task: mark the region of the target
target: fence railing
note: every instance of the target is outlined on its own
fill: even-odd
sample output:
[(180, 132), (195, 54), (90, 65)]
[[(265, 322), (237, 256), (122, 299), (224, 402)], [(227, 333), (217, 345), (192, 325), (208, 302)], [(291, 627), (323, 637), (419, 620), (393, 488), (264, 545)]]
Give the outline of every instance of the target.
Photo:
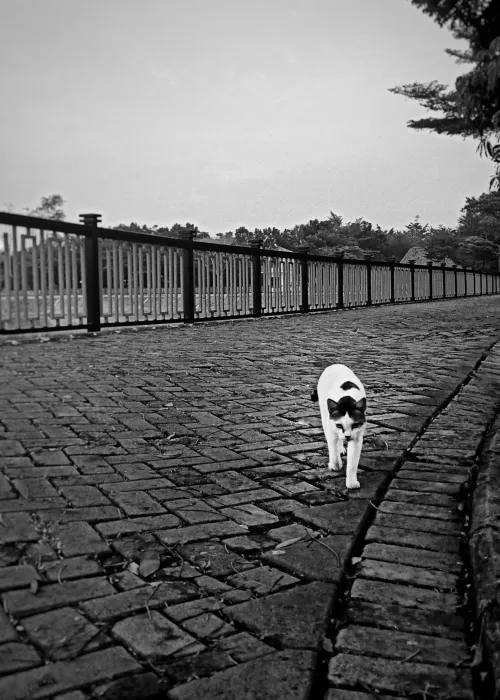
[(330, 257), (309, 254), (306, 249), (296, 252), (263, 249), (259, 240), (248, 246), (231, 246), (195, 239), (193, 232), (185, 232), (181, 238), (170, 238), (98, 227), (100, 215), (82, 215), (83, 225), (4, 213), (0, 213), (0, 333), (12, 333), (85, 328), (94, 332), (105, 326), (140, 325), (319, 311), (391, 303), (443, 299), (500, 293), (499, 274), (462, 268), (431, 265), (402, 264), (390, 261), (344, 259), (342, 255)]

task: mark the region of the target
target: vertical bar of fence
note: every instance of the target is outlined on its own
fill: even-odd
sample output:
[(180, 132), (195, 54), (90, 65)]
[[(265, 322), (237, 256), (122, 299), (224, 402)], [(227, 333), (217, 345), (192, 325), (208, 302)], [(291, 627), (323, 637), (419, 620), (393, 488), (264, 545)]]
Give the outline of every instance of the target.
[(433, 301), (433, 266), (432, 262), (428, 262), (429, 278), (429, 300)]
[(411, 297), (411, 301), (414, 302), (415, 300), (415, 260), (411, 260), (409, 261), (410, 267), (410, 277)]
[(257, 239), (250, 242), (250, 246), (252, 249), (252, 294), (253, 316), (258, 317), (262, 316), (262, 290), (261, 255), (261, 248), (263, 243), (263, 239)]
[(474, 269), (473, 270), (473, 294), (471, 295), (475, 296), (476, 294), (476, 273)]
[(446, 297), (446, 263), (444, 262), (442, 263), (441, 264), (442, 270), (443, 290), (443, 299), (447, 298)]
[(309, 247), (305, 246), (300, 248), (299, 247), (301, 274), (301, 301), (300, 310), (303, 314), (309, 312), (309, 268), (308, 253)]
[(195, 314), (194, 263), (194, 251), (193, 240), (196, 234), (194, 230), (188, 230), (179, 232), (180, 238), (186, 241), (186, 247), (183, 247), (182, 254), (182, 266), (181, 291), (183, 306), (183, 321), (188, 323), (193, 322)]
[(372, 303), (372, 262), (373, 254), (369, 253), (365, 253), (366, 265), (366, 270), (367, 290), (367, 294), (366, 305), (371, 307)]
[(98, 234), (97, 228), (101, 220), (101, 215), (97, 214), (81, 214), (79, 217), (83, 225), (92, 229), (92, 236), (85, 236), (85, 261), (86, 283), (87, 328), (89, 332), (95, 332), (99, 331), (101, 327), (100, 318), (100, 311), (101, 303), (100, 294)]
[(393, 257), (389, 260), (390, 272), (390, 302), (395, 304), (395, 257)]
[(464, 297), (467, 297), (468, 295), (468, 275), (467, 268), (464, 266), (462, 266), (464, 277)]
[(455, 264), (453, 265), (454, 275), (454, 294), (455, 298), (458, 298), (458, 278), (457, 265)]
[(345, 254), (342, 252), (337, 254), (336, 259), (338, 268), (337, 283), (337, 294), (338, 298), (337, 303), (337, 308), (344, 308), (344, 263), (343, 259)]

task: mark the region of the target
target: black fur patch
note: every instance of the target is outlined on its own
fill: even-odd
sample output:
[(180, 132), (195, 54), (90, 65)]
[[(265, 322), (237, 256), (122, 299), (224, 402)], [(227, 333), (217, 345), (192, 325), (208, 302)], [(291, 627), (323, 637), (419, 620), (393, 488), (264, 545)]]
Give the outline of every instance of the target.
[(363, 404), (363, 408), (357, 408), (357, 402), (350, 396), (343, 396), (338, 402), (328, 399), (328, 407), (331, 418), (335, 420), (347, 414), (356, 422), (363, 423), (365, 420), (364, 412), (366, 408), (366, 399), (362, 399)]
[(351, 389), (355, 389), (359, 390), (359, 387), (354, 383), (350, 381), (346, 381), (341, 385), (341, 389), (345, 391), (347, 391)]
[(317, 389), (314, 389), (310, 397), (311, 401), (316, 402), (319, 400)]

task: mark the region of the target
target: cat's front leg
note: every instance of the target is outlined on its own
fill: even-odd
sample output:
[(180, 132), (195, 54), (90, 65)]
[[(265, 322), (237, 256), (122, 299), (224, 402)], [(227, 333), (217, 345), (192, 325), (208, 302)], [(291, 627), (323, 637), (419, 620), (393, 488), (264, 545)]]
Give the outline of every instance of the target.
[(328, 468), (331, 470), (337, 471), (342, 469), (342, 461), (341, 456), (340, 449), (342, 445), (342, 441), (339, 442), (338, 438), (333, 429), (330, 426), (326, 436), (328, 445), (329, 453), (329, 461)]
[(348, 443), (347, 448), (346, 484), (347, 489), (355, 489), (360, 488), (360, 484), (357, 478), (357, 471), (361, 453), (363, 441), (363, 434), (358, 437), (353, 439)]

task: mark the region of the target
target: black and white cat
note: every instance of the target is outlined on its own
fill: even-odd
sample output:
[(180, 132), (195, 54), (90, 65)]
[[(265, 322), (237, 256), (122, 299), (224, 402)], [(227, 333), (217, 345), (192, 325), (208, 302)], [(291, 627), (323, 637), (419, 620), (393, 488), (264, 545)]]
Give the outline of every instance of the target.
[(365, 412), (366, 408), (366, 394), (362, 383), (347, 366), (340, 364), (335, 364), (326, 368), (319, 379), (317, 388), (310, 397), (314, 401), (319, 401), (322, 423), (329, 451), (329, 470), (340, 470), (342, 466), (342, 456), (345, 452), (344, 440), (347, 445), (346, 488), (353, 489), (361, 487), (357, 478), (357, 470), (360, 458), (366, 424)]

